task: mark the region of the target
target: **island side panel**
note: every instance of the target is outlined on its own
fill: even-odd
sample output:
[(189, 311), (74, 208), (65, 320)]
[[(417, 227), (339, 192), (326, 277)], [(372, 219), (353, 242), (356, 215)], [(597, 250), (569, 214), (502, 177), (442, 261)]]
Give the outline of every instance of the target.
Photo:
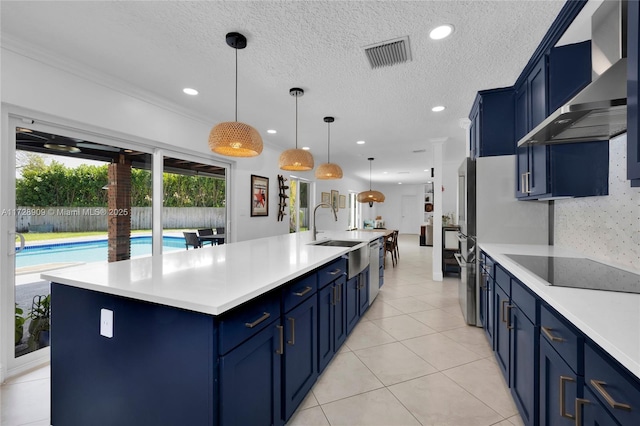
[[(52, 282), (51, 291), (51, 419), (54, 425), (102, 424), (133, 425), (168, 425), (185, 424), (212, 425), (217, 423), (217, 368), (215, 361), (217, 351), (215, 319), (208, 315), (73, 287)], [(108, 338), (100, 335), (100, 313), (103, 308), (114, 311), (113, 338)]]

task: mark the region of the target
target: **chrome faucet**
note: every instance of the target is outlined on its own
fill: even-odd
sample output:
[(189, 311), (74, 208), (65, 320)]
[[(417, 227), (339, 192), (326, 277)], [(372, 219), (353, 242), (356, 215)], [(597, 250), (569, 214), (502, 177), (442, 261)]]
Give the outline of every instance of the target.
[(313, 241), (316, 241), (317, 236), (316, 217), (316, 212), (319, 207), (323, 205), (331, 208), (331, 210), (333, 213), (336, 223), (338, 220), (336, 211), (334, 208), (331, 204), (325, 202), (321, 202), (314, 208), (313, 217)]

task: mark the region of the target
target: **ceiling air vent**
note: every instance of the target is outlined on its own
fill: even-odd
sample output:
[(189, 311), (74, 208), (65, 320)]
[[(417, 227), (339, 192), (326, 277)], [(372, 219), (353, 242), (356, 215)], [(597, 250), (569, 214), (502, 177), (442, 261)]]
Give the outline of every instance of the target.
[(409, 44), (409, 37), (405, 36), (400, 38), (379, 43), (365, 47), (365, 53), (372, 69), (385, 66), (390, 66), (401, 63), (406, 62), (411, 60), (411, 54)]

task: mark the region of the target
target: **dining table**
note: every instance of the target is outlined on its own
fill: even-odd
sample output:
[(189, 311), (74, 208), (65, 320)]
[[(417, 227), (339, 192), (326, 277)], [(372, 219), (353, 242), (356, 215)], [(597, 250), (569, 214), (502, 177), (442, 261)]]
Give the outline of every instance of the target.
[(213, 234), (209, 235), (197, 236), (201, 244), (207, 242), (211, 243), (211, 245), (217, 245), (224, 244), (225, 236), (225, 234)]

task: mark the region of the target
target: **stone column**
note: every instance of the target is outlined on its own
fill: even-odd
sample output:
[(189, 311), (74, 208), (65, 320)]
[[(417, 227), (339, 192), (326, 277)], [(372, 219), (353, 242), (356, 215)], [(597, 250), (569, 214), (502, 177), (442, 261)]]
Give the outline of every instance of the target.
[(131, 209), (131, 161), (121, 154), (117, 163), (110, 163), (108, 171), (109, 184), (108, 191), (108, 209), (107, 213), (108, 227), (108, 261), (111, 262), (130, 259)]

